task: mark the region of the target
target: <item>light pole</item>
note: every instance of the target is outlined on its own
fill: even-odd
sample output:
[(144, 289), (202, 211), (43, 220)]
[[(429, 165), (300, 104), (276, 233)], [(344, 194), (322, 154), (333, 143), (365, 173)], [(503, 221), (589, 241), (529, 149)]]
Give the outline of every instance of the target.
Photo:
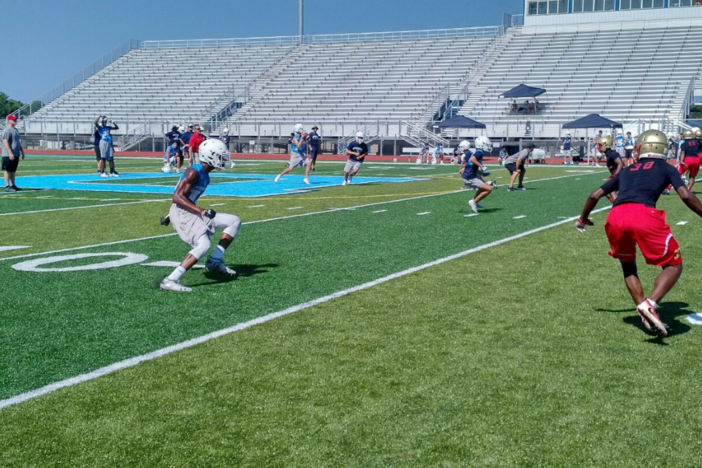
[(299, 44), (301, 45), (303, 44), (304, 36), (304, 0), (299, 0)]

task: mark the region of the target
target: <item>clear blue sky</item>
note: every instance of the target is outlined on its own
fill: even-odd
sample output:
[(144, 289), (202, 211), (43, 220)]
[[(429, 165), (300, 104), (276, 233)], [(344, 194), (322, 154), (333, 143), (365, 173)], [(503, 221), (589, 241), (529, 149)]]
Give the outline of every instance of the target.
[[(206, 0), (187, 1), (177, 0), (0, 0), (0, 30), (4, 43), (3, 64), (0, 68), (0, 90), (13, 98), (26, 102), (51, 88), (129, 39), (188, 39), (296, 35), (298, 26), (298, 0), (222, 0), (218, 1)], [(523, 0), (397, 0), (305, 0), (306, 34), (321, 34), (449, 28), (499, 25), (504, 12), (516, 14), (523, 11)]]

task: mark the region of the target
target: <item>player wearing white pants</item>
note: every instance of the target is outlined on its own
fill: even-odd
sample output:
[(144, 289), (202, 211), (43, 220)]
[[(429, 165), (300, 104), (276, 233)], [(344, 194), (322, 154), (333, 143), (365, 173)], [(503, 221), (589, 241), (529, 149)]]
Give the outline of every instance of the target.
[(357, 132), (355, 140), (348, 145), (345, 153), (348, 158), (344, 170), (344, 180), (342, 185), (349, 185), (359, 170), (368, 152), (367, 144), (363, 142), (364, 138), (363, 132)]
[(229, 153), (222, 141), (213, 139), (204, 141), (200, 146), (200, 164), (195, 164), (185, 171), (176, 187), (168, 217), (161, 220), (162, 224), (172, 224), (179, 237), (192, 248), (180, 265), (166, 278), (160, 283), (160, 289), (181, 292), (192, 292), (191, 288), (182, 285), (179, 279), (190, 269), (208, 252), (211, 246), (210, 236), (219, 228), (224, 228), (218, 244), (205, 265), (208, 270), (230, 276), (236, 275), (235, 271), (227, 267), (223, 261), (224, 253), (238, 233), (242, 222), (236, 215), (217, 213), (211, 209), (203, 209), (197, 205), (198, 199), (205, 191), (210, 182), (210, 171), (224, 169), (229, 159)]

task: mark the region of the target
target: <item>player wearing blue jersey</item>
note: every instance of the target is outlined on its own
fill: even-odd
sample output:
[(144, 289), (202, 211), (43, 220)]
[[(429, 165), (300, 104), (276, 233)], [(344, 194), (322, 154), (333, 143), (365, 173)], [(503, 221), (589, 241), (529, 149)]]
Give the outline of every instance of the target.
[[(278, 175), (273, 182), (278, 183), (281, 177), (295, 169), (296, 167), (304, 165), (306, 163), (306, 159), (304, 155), (304, 147), (307, 136), (302, 125), (297, 123), (294, 128), (294, 131), (290, 138), (291, 150), (290, 160), (287, 167)], [(304, 181), (309, 186), (309, 181), (306, 177)]]
[(181, 136), (181, 140), (183, 143), (183, 156), (188, 159), (189, 165), (193, 165), (192, 156), (190, 150), (190, 140), (193, 134), (193, 125), (189, 125), (186, 131), (182, 132)]
[(119, 173), (115, 170), (114, 155), (112, 131), (120, 129), (115, 122), (109, 122), (106, 116), (98, 116), (95, 121), (94, 124), (95, 131), (99, 133), (100, 137), (99, 147), (100, 153), (100, 160), (98, 164), (98, 172), (101, 177), (109, 177), (105, 172), (106, 161), (109, 162), (110, 170), (109, 176), (115, 177), (119, 177)]
[(561, 144), (562, 148), (562, 152), (564, 156), (564, 164), (573, 164), (572, 151), (572, 141), (571, 134), (567, 130), (565, 138), (564, 137)]
[(423, 147), (421, 147), (418, 157), (416, 161), (417, 164), (424, 164), (425, 160), (428, 162), (428, 158), (430, 153), (430, 150), (429, 143), (425, 143)]
[(490, 175), (486, 166), (483, 162), (483, 157), (492, 151), (492, 144), (487, 137), (481, 136), (475, 139), (475, 150), (472, 154), (469, 149), (470, 143), (465, 140), (461, 142), (459, 146), (464, 153), (464, 160), (459, 171), (463, 179), (465, 186), (476, 188), (476, 194), (468, 203), (472, 211), (477, 214), (479, 208), (482, 209), (483, 205), (479, 203), (492, 192), (493, 187), (484, 181), (482, 177)]
[(232, 277), (237, 273), (223, 263), (224, 253), (238, 233), (242, 222), (237, 216), (216, 212), (211, 209), (203, 209), (197, 205), (197, 201), (207, 188), (210, 182), (210, 171), (224, 169), (229, 159), (229, 154), (223, 142), (211, 138), (202, 143), (199, 148), (200, 163), (194, 165), (185, 171), (176, 187), (168, 217), (161, 220), (162, 224), (171, 224), (181, 239), (193, 248), (177, 268), (161, 282), (159, 289), (180, 292), (189, 292), (193, 290), (181, 284), (179, 279), (208, 252), (211, 246), (210, 237), (219, 228), (224, 228), (217, 246), (205, 265), (209, 271), (223, 274)]
[(321, 136), (317, 133), (318, 128), (316, 125), (312, 127), (312, 131), (307, 137), (307, 146), (309, 149), (307, 165), (305, 177), (305, 183), (309, 184), (309, 173), (315, 170), (316, 161), (318, 154), (321, 141)]
[(365, 157), (368, 153), (368, 149), (367, 145), (364, 141), (364, 136), (363, 132), (357, 132), (355, 140), (348, 145), (345, 153), (348, 158), (344, 170), (344, 181), (341, 185), (350, 185), (354, 176), (356, 175), (364, 161)]
[(624, 157), (624, 161), (627, 166), (633, 164), (633, 158), (634, 140), (632, 136), (631, 132), (627, 132), (624, 141), (624, 149), (625, 153)]

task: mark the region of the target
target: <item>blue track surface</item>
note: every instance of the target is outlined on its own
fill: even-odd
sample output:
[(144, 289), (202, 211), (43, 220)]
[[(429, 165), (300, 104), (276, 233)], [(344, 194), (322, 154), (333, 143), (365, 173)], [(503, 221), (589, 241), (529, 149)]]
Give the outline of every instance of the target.
[[(17, 184), (24, 188), (136, 193), (172, 195), (180, 174), (144, 173), (122, 173), (119, 179), (105, 179), (93, 174), (56, 175), (38, 176), (17, 176)], [(284, 177), (276, 184), (273, 176), (260, 174), (224, 174), (212, 173), (212, 183), (207, 190), (207, 196), (244, 197), (263, 197), (304, 192), (325, 187), (340, 186), (343, 180), (341, 176), (310, 176), (311, 186), (303, 184), (303, 176), (289, 175)], [(354, 177), (353, 184), (406, 182), (421, 180), (414, 178)], [(165, 180), (173, 180), (173, 185), (158, 185), (130, 184), (129, 180), (152, 179), (160, 184)]]

